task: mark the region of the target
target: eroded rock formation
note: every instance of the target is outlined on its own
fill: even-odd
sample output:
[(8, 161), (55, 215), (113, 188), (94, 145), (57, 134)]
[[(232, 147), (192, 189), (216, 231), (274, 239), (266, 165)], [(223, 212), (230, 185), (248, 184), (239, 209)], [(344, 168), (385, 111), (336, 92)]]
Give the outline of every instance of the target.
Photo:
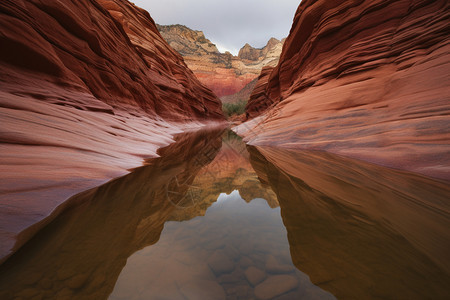
[[(156, 149), (173, 142), (172, 135), (185, 129), (200, 126), (208, 120), (223, 121), (219, 100), (211, 91), (200, 83), (183, 61), (182, 57), (171, 48), (158, 33), (155, 23), (147, 12), (124, 0), (74, 1), (18, 1), (6, 0), (0, 2), (0, 106), (1, 124), (0, 137), (2, 154), (0, 180), (0, 258), (18, 247), (45, 223), (45, 218), (52, 213), (57, 214), (57, 207), (70, 196), (117, 176), (127, 173), (127, 169), (141, 165), (143, 158), (156, 156)], [(29, 232), (22, 235), (16, 244), (17, 234), (25, 230)]]
[(448, 36), (450, 11), (448, 1), (319, 1), (303, 0), (296, 13), (290, 34), (285, 43), (278, 66), (262, 74), (247, 107), (248, 118), (255, 118), (237, 129), (252, 144), (268, 144), (294, 148), (320, 149), (388, 166), (412, 171), (436, 177), (450, 179), (450, 100), (450, 48)]
[(158, 25), (159, 30), (166, 41), (183, 56), (186, 63), (199, 79), (202, 82), (212, 90), (216, 95), (220, 97), (237, 93), (258, 76), (262, 67), (269, 65), (275, 66), (278, 60), (284, 41), (280, 41), (274, 38), (270, 39), (265, 47), (261, 49), (256, 49), (247, 44), (240, 50), (238, 56), (234, 56), (230, 53), (220, 53), (216, 46), (204, 36), (203, 32), (192, 30), (182, 25)]

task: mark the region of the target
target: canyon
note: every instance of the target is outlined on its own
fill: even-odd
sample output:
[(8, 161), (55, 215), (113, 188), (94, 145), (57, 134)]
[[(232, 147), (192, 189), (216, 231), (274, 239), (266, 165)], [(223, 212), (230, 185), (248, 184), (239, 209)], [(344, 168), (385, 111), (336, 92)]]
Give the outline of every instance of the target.
[(69, 197), (108, 180), (127, 173), (129, 169), (141, 165), (144, 158), (157, 157), (157, 149), (172, 143), (174, 134), (208, 125), (224, 123), (220, 101), (208, 88), (201, 84), (184, 62), (182, 57), (167, 44), (157, 31), (155, 23), (147, 12), (124, 0), (81, 1), (76, 3), (67, 0), (58, 2), (24, 1), (1, 1), (0, 6), (0, 25), (1, 29), (0, 65), (1, 162), (0, 235), (2, 239), (0, 255), (2, 261), (60, 212)]
[(222, 99), (226, 96), (229, 96), (237, 93), (258, 77), (262, 68), (266, 66), (274, 66), (277, 64), (285, 38), (280, 41), (274, 38), (269, 39), (266, 46), (260, 49), (254, 48), (247, 43), (240, 50), (237, 56), (233, 56), (230, 52), (222, 53), (217, 49), (216, 45), (206, 38), (202, 31), (193, 30), (183, 25), (158, 25), (158, 29), (163, 37), (171, 47), (180, 53), (183, 57), (188, 67), (192, 70), (199, 80), (212, 90), (216, 95)]
[(196, 299), (198, 295), (207, 295), (206, 299), (252, 299), (270, 299), (282, 294), (285, 299), (317, 298), (321, 299), (348, 298), (446, 298), (448, 294), (448, 271), (450, 266), (448, 221), (442, 211), (448, 210), (447, 196), (450, 190), (446, 184), (415, 174), (410, 174), (326, 153), (288, 150), (274, 147), (248, 146), (230, 131), (205, 129), (176, 135), (176, 142), (160, 150), (160, 157), (147, 160), (146, 165), (135, 169), (129, 174), (72, 197), (73, 207), (61, 213), (0, 267), (0, 297), (5, 300), (18, 296), (27, 297), (89, 299), (133, 299), (152, 298), (157, 295), (172, 299)]
[[(246, 43), (236, 56), (221, 52), (202, 32), (182, 25), (157, 25), (148, 12), (126, 0), (28, 1), (2, 0), (0, 10), (0, 299), (259, 299), (449, 299), (450, 261), (450, 100), (450, 4), (443, 0), (301, 0), (288, 37), (280, 41), (272, 37), (264, 48), (257, 49)], [(225, 117), (226, 105), (247, 102), (244, 114)]]
[(450, 48), (448, 36), (450, 11), (448, 1), (316, 1), (304, 0), (298, 7), (290, 33), (284, 45), (278, 66), (271, 68), (265, 68), (260, 75), (246, 108), (248, 121), (234, 130), (250, 144), (279, 146), (287, 148), (320, 150), (355, 158), (381, 165), (414, 172), (442, 179), (450, 179), (450, 76)]

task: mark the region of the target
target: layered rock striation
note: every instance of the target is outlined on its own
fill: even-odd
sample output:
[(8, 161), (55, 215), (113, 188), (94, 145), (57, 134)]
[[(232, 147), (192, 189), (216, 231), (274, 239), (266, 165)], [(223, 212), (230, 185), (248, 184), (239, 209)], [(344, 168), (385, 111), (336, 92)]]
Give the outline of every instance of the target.
[(127, 173), (129, 168), (141, 165), (144, 158), (157, 156), (156, 149), (173, 142), (172, 135), (187, 129), (201, 126), (209, 122), (220, 122), (224, 120), (218, 98), (195, 77), (185, 64), (182, 57), (168, 45), (160, 35), (153, 20), (147, 12), (124, 0), (37, 1), (5, 1), (0, 2), (0, 116), (1, 120), (0, 139), (1, 158), (0, 165), (0, 257), (10, 254), (48, 221), (48, 215), (57, 214), (59, 205), (72, 195), (117, 176)]
[(280, 41), (274, 38), (270, 39), (265, 47), (260, 49), (256, 49), (247, 44), (240, 50), (238, 56), (233, 56), (230, 52), (220, 53), (216, 46), (208, 39), (207, 39), (202, 31), (196, 31), (182, 25), (157, 25), (160, 32), (166, 41), (183, 56), (186, 63), (202, 83), (209, 87), (216, 95), (220, 97), (234, 94), (238, 92), (258, 76), (262, 67), (269, 65), (276, 66), (284, 41)]
[(294, 148), (320, 149), (396, 168), (404, 169), (440, 178), (450, 179), (450, 100), (450, 48), (448, 36), (450, 11), (448, 1), (302, 1), (296, 13), (290, 34), (285, 43), (278, 66), (265, 70), (257, 83), (247, 107), (247, 117), (253, 120), (236, 129), (252, 144), (268, 144)]

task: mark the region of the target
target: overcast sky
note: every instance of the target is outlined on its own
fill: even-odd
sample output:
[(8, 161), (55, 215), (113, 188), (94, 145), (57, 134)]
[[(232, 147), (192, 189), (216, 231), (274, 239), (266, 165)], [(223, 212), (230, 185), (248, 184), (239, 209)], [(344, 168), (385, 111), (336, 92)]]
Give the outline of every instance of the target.
[(301, 0), (130, 0), (137, 5), (147, 10), (156, 22), (161, 25), (178, 24), (185, 25), (194, 30), (202, 30), (207, 38), (217, 45), (221, 52), (228, 51), (236, 55), (240, 48), (246, 43), (258, 48), (263, 47), (272, 36), (279, 39), (287, 36), (291, 27), (294, 15)]

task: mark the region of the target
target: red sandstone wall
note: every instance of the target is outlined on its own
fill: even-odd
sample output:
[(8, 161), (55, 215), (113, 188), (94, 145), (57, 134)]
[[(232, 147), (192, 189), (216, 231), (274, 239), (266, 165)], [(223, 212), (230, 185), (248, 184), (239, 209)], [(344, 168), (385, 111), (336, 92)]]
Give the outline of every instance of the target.
[[(264, 112), (267, 107), (271, 107), (270, 112), (262, 116), (263, 120), (256, 120), (240, 128), (240, 132), (246, 132), (247, 138), (252, 144), (272, 144), (287, 147), (325, 150), (392, 167), (409, 170), (437, 177), (450, 179), (450, 98), (450, 47), (448, 38), (450, 11), (448, 1), (439, 0), (391, 1), (380, 0), (370, 1), (355, 0), (349, 1), (319, 1), (303, 0), (296, 13), (290, 34), (285, 43), (278, 66), (268, 75), (261, 77), (266, 83), (255, 90), (247, 107), (248, 117), (254, 117)], [(254, 123), (260, 124), (254, 129)]]

